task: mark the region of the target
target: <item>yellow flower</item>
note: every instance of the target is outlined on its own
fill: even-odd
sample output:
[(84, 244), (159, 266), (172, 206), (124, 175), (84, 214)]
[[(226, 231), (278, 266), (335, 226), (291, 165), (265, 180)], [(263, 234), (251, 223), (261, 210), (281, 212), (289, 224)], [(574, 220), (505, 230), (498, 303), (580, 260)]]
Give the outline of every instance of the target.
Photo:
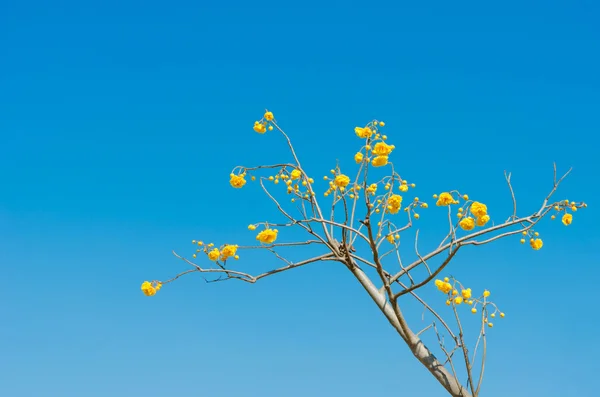
[(269, 121), (272, 121), (274, 117), (273, 113), (269, 111), (268, 111), (264, 114), (264, 118)]
[(381, 127), (385, 126), (385, 123), (382, 121), (380, 121), (379, 124)]
[(490, 219), (489, 215), (485, 215), (481, 217), (478, 217), (476, 220), (477, 227), (478, 226), (483, 227)]
[(505, 317), (505, 313), (501, 312), (500, 315), (501, 318), (504, 318)]
[(388, 203), (388, 211), (393, 214), (396, 214), (400, 210), (403, 198), (399, 195), (392, 195), (388, 200), (387, 205)]
[(231, 174), (230, 177), (230, 183), (232, 187), (237, 188), (242, 188), (246, 183), (246, 181), (243, 175), (237, 175)]
[(373, 130), (372, 130), (368, 127), (360, 128), (362, 127), (355, 127), (355, 131), (356, 135), (360, 138), (368, 138), (373, 134)]
[(218, 248), (215, 248), (209, 252), (208, 253), (208, 258), (212, 261), (217, 261), (220, 255), (220, 252)]
[(221, 253), (221, 260), (225, 260), (236, 255), (237, 247), (236, 245), (225, 245), (222, 250)]
[(363, 158), (363, 154), (361, 152), (357, 152), (354, 157), (354, 159), (357, 164), (361, 162), (362, 162)]
[(256, 226), (251, 224), (251, 225), (248, 226), (248, 228), (251, 232), (252, 231), (256, 229)]
[(366, 188), (367, 192), (373, 194), (371, 195), (375, 195), (377, 190), (377, 184), (371, 184), (367, 189)]
[(151, 296), (155, 295), (157, 291), (151, 283), (147, 281), (146, 281), (142, 283), (141, 288), (141, 289), (146, 296)]
[(380, 156), (374, 157), (371, 162), (371, 164), (375, 167), (379, 167), (384, 166), (388, 164), (388, 156), (382, 155)]
[(475, 221), (470, 217), (465, 217), (459, 222), (459, 226), (464, 230), (468, 231), (472, 230), (475, 226)]
[(348, 176), (341, 174), (336, 176), (333, 182), (336, 186), (341, 187), (345, 187), (350, 183), (350, 179)]
[(493, 323), (489, 322), (488, 321), (488, 325), (491, 329), (493, 327)]
[(257, 121), (255, 121), (253, 129), (258, 133), (263, 134), (266, 132), (266, 128), (265, 125)]
[(278, 230), (276, 229), (272, 229), (268, 228), (258, 233), (257, 237), (256, 235), (256, 239), (260, 241), (261, 243), (270, 244), (274, 242), (277, 238)]
[(458, 304), (462, 304), (463, 300), (463, 298), (461, 297), (456, 297), (454, 300), (455, 304), (460, 305)]
[(372, 151), (376, 156), (387, 156), (392, 152), (395, 147), (394, 145), (387, 145), (387, 144), (383, 142), (379, 142), (377, 143), (376, 143)]
[(566, 226), (570, 225), (572, 222), (572, 214), (569, 214), (567, 213), (563, 215), (562, 219), (562, 223)]
[(446, 281), (438, 280), (436, 280), (435, 283), (436, 287), (442, 292), (447, 294), (448, 293), (449, 293), (452, 288), (451, 284)]
[(394, 236), (390, 234), (391, 235), (386, 236), (386, 240), (391, 243), (393, 244), (395, 240), (394, 241)]
[(476, 312), (477, 314), (477, 310), (474, 306), (471, 310), (471, 312), (475, 314)]
[(537, 250), (541, 249), (543, 245), (543, 241), (542, 240), (538, 238), (539, 239), (532, 239), (530, 243), (531, 247), (535, 250)]
[(472, 214), (476, 217), (482, 217), (486, 215), (487, 215), (487, 207), (486, 205), (479, 202), (473, 202), (470, 208)]
[(525, 239), (520, 239), (520, 243), (523, 244), (525, 243)]
[(471, 296), (471, 289), (469, 288), (467, 289), (463, 289), (461, 292), (462, 297), (466, 300), (470, 298)]
[(454, 199), (451, 194), (447, 192), (444, 192), (440, 194), (438, 199), (436, 203), (437, 206), (446, 206), (451, 204), (455, 204), (458, 202), (454, 200)]
[(301, 176), (302, 175), (300, 170), (296, 169), (295, 169), (291, 172), (290, 176), (292, 180), (295, 180), (300, 178)]
[(490, 291), (486, 290), (484, 290), (483, 295), (483, 296), (487, 298), (488, 297), (490, 296)]

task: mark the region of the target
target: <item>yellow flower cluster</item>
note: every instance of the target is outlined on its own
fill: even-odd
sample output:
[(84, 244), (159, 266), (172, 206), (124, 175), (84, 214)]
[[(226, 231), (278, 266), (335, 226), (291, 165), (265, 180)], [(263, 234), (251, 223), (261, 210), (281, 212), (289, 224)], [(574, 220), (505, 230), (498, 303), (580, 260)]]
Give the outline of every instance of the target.
[[(561, 220), (564, 225), (567, 226), (571, 225), (573, 220), (573, 214), (567, 211), (576, 212), (580, 208), (586, 208), (587, 204), (583, 202), (579, 203), (572, 201), (566, 200), (562, 200), (557, 203), (553, 204), (553, 209), (559, 213), (563, 213)], [(529, 229), (522, 232), (523, 236), (526, 237), (529, 236), (529, 243), (532, 249), (537, 250), (541, 249), (543, 246), (543, 240), (539, 237), (539, 233), (532, 230), (534, 229)], [(524, 237), (520, 239), (521, 244), (525, 244), (526, 240)], [(556, 215), (552, 215), (550, 219), (556, 219)]]
[(385, 122), (375, 120), (370, 122), (364, 127), (355, 127), (354, 131), (359, 138), (367, 140), (366, 145), (363, 147), (366, 154), (363, 154), (361, 150), (354, 155), (354, 159), (357, 164), (365, 161), (375, 167), (381, 167), (387, 165), (389, 161), (389, 156), (396, 146), (392, 145), (388, 145), (385, 141), (388, 136), (379, 134), (379, 128), (385, 126)]
[(156, 281), (152, 282), (144, 281), (141, 286), (141, 289), (145, 296), (152, 296), (154, 295), (161, 289), (162, 285), (161, 283)]
[[(408, 181), (404, 180), (402, 180), (400, 186), (399, 185), (399, 190), (402, 192), (407, 192), (409, 189), (409, 185), (411, 188), (415, 188), (416, 186), (414, 183), (408, 184)], [(424, 208), (426, 208), (425, 206)]]
[(499, 312), (495, 304), (487, 300), (491, 292), (485, 289), (480, 298), (472, 298), (472, 290), (469, 288), (465, 288), (455, 279), (451, 280), (447, 277), (442, 280), (438, 279), (435, 280), (435, 285), (438, 290), (447, 295), (446, 304), (458, 306), (464, 303), (471, 307), (471, 313), (477, 313), (477, 304), (481, 305), (485, 313), (484, 322), (488, 324), (488, 327), (493, 327), (493, 323), (489, 322), (488, 318), (488, 314), (490, 312), (489, 305), (495, 310), (489, 315), (489, 317), (495, 318), (497, 311), (502, 319), (506, 316), (503, 312)]
[[(465, 216), (463, 208), (459, 208), (457, 216), (460, 218), (459, 225), (462, 229), (468, 231), (473, 230), (476, 226), (483, 227), (489, 222), (490, 218), (487, 212), (487, 207), (485, 204), (475, 201), (473, 201), (468, 208), (468, 212), (470, 212), (471, 216)], [(436, 206), (448, 206), (454, 204), (458, 204), (459, 202), (453, 195), (451, 192), (442, 192), (439, 196), (436, 194), (432, 196), (437, 199)], [(465, 194), (459, 197), (468, 202), (469, 196)]]
[(398, 213), (401, 207), (402, 201), (403, 200), (402, 196), (394, 194), (389, 197), (387, 201), (387, 209), (389, 213), (394, 214)]
[[(303, 199), (308, 199), (315, 194), (310, 184), (314, 183), (313, 178), (308, 177), (299, 169), (295, 168), (290, 171), (284, 166), (274, 175), (268, 177), (267, 179), (277, 185), (281, 182), (285, 185), (287, 194), (292, 194), (296, 197)], [(291, 201), (294, 202), (296, 198), (292, 198)]]
[[(337, 190), (342, 194), (346, 191), (351, 182), (350, 177), (344, 174), (340, 173), (339, 167), (330, 171), (334, 176), (332, 180), (326, 176), (322, 179), (329, 181), (329, 188), (324, 194), (324, 196), (328, 196), (332, 193)], [(357, 185), (350, 188), (350, 194), (349, 194), (351, 198), (358, 198), (356, 194), (360, 191), (361, 187)]]
[(254, 131), (260, 134), (264, 134), (267, 130), (267, 128), (270, 132), (273, 128), (274, 116), (272, 112), (268, 111), (266, 111), (261, 120), (255, 122), (253, 127)]
[(258, 233), (257, 237), (256, 235), (256, 240), (257, 240), (264, 244), (272, 244), (277, 238), (278, 234), (278, 230), (276, 229), (271, 229), (267, 227), (267, 228)]
[(236, 253), (239, 245), (224, 244), (220, 248), (214, 247), (214, 243), (205, 244), (201, 241), (192, 240), (192, 244), (196, 244), (200, 247), (196, 251), (192, 256), (195, 260), (197, 258), (197, 254), (201, 252), (207, 255), (208, 259), (212, 261), (219, 261), (217, 260), (225, 261), (231, 257), (237, 260), (239, 257)]
[(232, 173), (230, 175), (230, 185), (235, 188), (241, 188), (246, 184), (245, 175), (247, 174), (243, 173), (238, 175), (236, 175)]
[[(586, 208), (588, 204), (584, 203), (577, 203), (573, 201), (564, 200), (559, 202), (554, 205), (554, 210), (558, 212), (563, 212), (561, 220), (564, 225), (567, 226), (571, 225), (573, 220), (573, 215), (567, 211), (576, 212), (580, 208)], [(554, 219), (557, 217), (553, 214), (550, 219)]]
[(453, 195), (447, 192), (444, 192), (439, 195), (439, 197), (436, 195), (433, 197), (438, 199), (436, 203), (437, 206), (447, 206), (453, 204), (458, 204), (458, 201), (454, 199)]
[[(464, 216), (463, 209), (459, 207), (458, 217), (462, 219), (459, 222), (459, 226), (464, 230), (468, 231), (472, 230), (477, 226), (481, 227), (485, 226), (490, 219), (490, 217), (487, 213), (487, 207), (485, 204), (475, 201), (469, 206), (468, 210), (472, 216)], [(468, 201), (468, 196), (464, 194), (463, 198)]]

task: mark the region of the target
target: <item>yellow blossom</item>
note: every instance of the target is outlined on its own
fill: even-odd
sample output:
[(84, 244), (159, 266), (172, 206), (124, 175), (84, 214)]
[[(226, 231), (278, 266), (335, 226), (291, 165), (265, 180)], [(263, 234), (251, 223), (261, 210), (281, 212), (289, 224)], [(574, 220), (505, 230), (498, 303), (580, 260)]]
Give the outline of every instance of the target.
[(302, 174), (300, 170), (296, 169), (295, 169), (291, 172), (290, 176), (292, 180), (295, 180), (300, 178)]
[(155, 287), (150, 282), (146, 281), (142, 283), (141, 288), (141, 289), (146, 296), (151, 296), (155, 295), (157, 291)]
[(231, 174), (230, 177), (230, 185), (235, 188), (242, 188), (246, 183), (246, 181), (243, 175), (237, 175)]
[(462, 297), (466, 300), (470, 298), (472, 293), (470, 288), (466, 289), (463, 289), (461, 292)]
[(483, 227), (490, 219), (489, 215), (485, 215), (481, 217), (477, 217), (476, 222), (477, 226)]
[(504, 318), (505, 317), (505, 313), (501, 312), (500, 315), (501, 318)]
[(208, 258), (212, 261), (217, 261), (220, 255), (220, 252), (218, 248), (214, 248), (209, 252), (208, 253)]
[(542, 240), (538, 238), (539, 239), (531, 239), (530, 245), (534, 250), (538, 250), (542, 248), (543, 244), (543, 242)]
[(225, 245), (222, 250), (221, 253), (221, 259), (224, 260), (228, 259), (228, 258), (236, 255), (237, 247), (236, 245)]
[(483, 295), (483, 296), (487, 298), (488, 297), (490, 296), (490, 291), (486, 290), (484, 290)]
[(401, 186), (400, 184), (399, 190), (403, 192), (407, 192), (409, 188), (408, 187), (406, 184), (402, 184)]
[(273, 113), (269, 111), (266, 111), (265, 115), (264, 113), (264, 118), (269, 121), (272, 121), (274, 117)]
[(458, 305), (461, 304), (462, 304), (463, 300), (463, 298), (461, 297), (457, 297), (454, 299), (454, 303)]
[(364, 157), (362, 153), (361, 152), (357, 152), (354, 157), (354, 159), (357, 164), (363, 161), (363, 157)]
[[(435, 283), (436, 287), (442, 292), (447, 294), (448, 293), (449, 293), (452, 288), (451, 284), (446, 281), (438, 280), (436, 280)], [(447, 280), (447, 279), (448, 278), (444, 279)]]
[(394, 145), (389, 145), (383, 142), (379, 142), (375, 144), (375, 145), (372, 152), (377, 156), (388, 156), (392, 152), (395, 147)]
[(342, 174), (335, 176), (334, 183), (335, 185), (342, 188), (347, 186), (350, 182), (350, 178), (347, 176)]
[(476, 312), (477, 314), (477, 310), (474, 306), (471, 310), (471, 312), (475, 314)]
[(454, 200), (454, 199), (451, 194), (447, 192), (444, 192), (440, 194), (436, 204), (438, 206), (446, 206), (451, 204), (455, 204), (458, 202)]
[(475, 221), (470, 217), (465, 217), (467, 218), (463, 218), (459, 223), (459, 226), (464, 230), (468, 231), (472, 230), (475, 226)]
[(257, 121), (255, 121), (253, 129), (258, 133), (263, 134), (266, 132), (266, 128), (264, 124)]
[(251, 224), (251, 225), (248, 226), (248, 229), (252, 231), (256, 229), (256, 226)]
[(373, 183), (375, 184), (368, 185), (370, 186), (365, 190), (373, 195), (377, 194), (376, 193), (377, 188), (377, 184)]
[(384, 166), (388, 164), (388, 156), (383, 155), (379, 155), (381, 156), (374, 157), (371, 162), (371, 164), (375, 167), (379, 167)]
[(277, 229), (273, 229), (267, 228), (259, 233), (256, 237), (256, 239), (260, 241), (262, 243), (270, 244), (274, 242), (277, 238), (278, 231)]
[(486, 215), (487, 215), (487, 207), (486, 205), (479, 202), (473, 202), (470, 208), (472, 214), (476, 217), (482, 217)]
[(388, 203), (388, 209), (390, 213), (395, 214), (400, 210), (403, 198), (399, 195), (392, 195), (388, 200), (387, 205)]
[(361, 128), (363, 127), (355, 127), (355, 131), (356, 135), (360, 138), (368, 138), (373, 134), (373, 130), (370, 129), (372, 128), (367, 127)]
[(567, 213), (563, 215), (562, 219), (562, 223), (566, 226), (570, 225), (572, 222), (572, 214), (569, 214)]
[(379, 124), (381, 127), (385, 126), (385, 123), (382, 121), (380, 121)]

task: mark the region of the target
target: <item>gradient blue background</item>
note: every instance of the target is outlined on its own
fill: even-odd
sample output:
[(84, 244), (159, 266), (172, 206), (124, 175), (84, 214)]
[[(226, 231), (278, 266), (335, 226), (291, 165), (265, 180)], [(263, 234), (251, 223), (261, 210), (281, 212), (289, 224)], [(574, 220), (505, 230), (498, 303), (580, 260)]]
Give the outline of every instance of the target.
[[(184, 278), (147, 299), (138, 288), (145, 279), (165, 279), (187, 268), (170, 254), (173, 249), (189, 256), (191, 238), (245, 244), (254, 240), (245, 225), (275, 214), (253, 185), (239, 192), (227, 186), (231, 167), (286, 160), (282, 139), (274, 134), (257, 135), (251, 127), (267, 106), (294, 140), (307, 168), (318, 180), (339, 160), (350, 169), (357, 141), (352, 128), (375, 118), (385, 120), (401, 174), (418, 185), (413, 194), (426, 198), (444, 189), (458, 188), (487, 203), (495, 220), (506, 219), (512, 208), (502, 172), (511, 170), (522, 216), (535, 210), (552, 184), (552, 161), (563, 171), (575, 167), (556, 198), (588, 201), (591, 207), (576, 214), (570, 228), (546, 220), (539, 228), (546, 245), (538, 253), (512, 239), (463, 252), (449, 270), (474, 289), (488, 288), (508, 316), (491, 331), (483, 396), (597, 396), (598, 316), (595, 303), (598, 281), (598, 145), (600, 93), (600, 7), (596, 1), (508, 1), (490, 4), (475, 1), (379, 2), (263, 2), (125, 1), (8, 1), (0, 4), (0, 394), (4, 397), (258, 396), (262, 397), (399, 395), (437, 396), (445, 393), (402, 344), (396, 334), (345, 269), (327, 264), (309, 267), (248, 285), (237, 282), (206, 284), (197, 275)], [(434, 246), (441, 235), (432, 231), (445, 220), (443, 210), (433, 207), (422, 213), (422, 246)], [(238, 262), (246, 270), (274, 264), (269, 257)], [(419, 309), (414, 309), (415, 330), (421, 326)], [(422, 293), (429, 299), (442, 299), (434, 290)]]

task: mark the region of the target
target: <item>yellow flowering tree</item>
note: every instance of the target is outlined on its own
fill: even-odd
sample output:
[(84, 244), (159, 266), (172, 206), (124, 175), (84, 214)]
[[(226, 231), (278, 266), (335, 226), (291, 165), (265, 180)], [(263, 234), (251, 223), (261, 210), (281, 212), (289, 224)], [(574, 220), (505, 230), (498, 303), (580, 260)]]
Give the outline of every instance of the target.
[[(455, 278), (440, 276), (460, 250), (508, 238), (515, 238), (537, 250), (544, 246), (536, 227), (548, 214), (554, 220), (558, 214), (566, 227), (572, 223), (574, 211), (588, 206), (582, 202), (552, 199), (559, 185), (569, 172), (558, 178), (555, 165), (553, 185), (539, 208), (527, 215), (519, 215), (509, 173), (504, 175), (512, 198), (513, 210), (503, 221), (495, 221), (486, 204), (456, 190), (442, 192), (433, 195), (436, 206), (444, 210), (449, 229), (437, 248), (422, 254), (418, 248), (418, 230), (415, 236), (414, 249), (417, 258), (411, 263), (404, 263), (399, 251), (401, 235), (411, 229), (420, 216), (418, 211), (429, 209), (429, 204), (416, 197), (411, 200), (405, 199), (407, 192), (417, 186), (402, 178), (392, 160), (395, 146), (388, 143), (388, 137), (383, 132), (385, 122), (374, 120), (354, 130), (358, 150), (348, 162), (358, 164), (356, 172), (345, 173), (338, 164), (324, 179), (327, 187), (323, 190), (305, 171), (288, 136), (277, 123), (272, 112), (266, 111), (262, 119), (254, 123), (254, 132), (262, 134), (275, 130), (286, 140), (292, 162), (249, 167), (237, 165), (229, 175), (231, 187), (241, 190), (249, 180), (259, 184), (270, 201), (285, 219), (283, 223), (261, 222), (249, 224), (248, 229), (255, 232), (256, 245), (241, 246), (230, 242), (219, 245), (193, 240), (195, 251), (189, 258), (172, 253), (191, 267), (166, 281), (145, 281), (140, 288), (146, 296), (153, 296), (164, 286), (187, 274), (200, 273), (216, 276), (209, 281), (237, 280), (254, 283), (263, 278), (306, 265), (327, 261), (338, 262), (351, 272), (416, 358), (452, 396), (479, 396), (482, 383), (486, 353), (486, 331), (494, 326), (494, 319), (506, 316), (490, 298), (490, 292), (486, 290), (476, 293)], [(231, 262), (240, 259), (240, 252), (253, 249), (265, 250), (273, 254), (282, 265), (260, 274), (252, 274), (235, 269)], [(405, 299), (413, 299), (431, 314), (432, 322), (419, 332), (415, 331), (404, 313)], [(281, 249), (310, 245), (320, 246), (322, 253), (300, 261), (290, 261), (281, 254)], [(435, 302), (427, 302), (420, 296), (422, 288), (434, 286), (451, 311), (448, 319), (434, 309)], [(425, 344), (421, 336), (428, 330), (435, 333), (440, 359)], [(300, 241), (289, 241), (286, 231), (292, 228), (300, 230), (308, 239)], [(478, 326), (468, 330), (463, 327), (465, 315), (476, 316)], [(469, 332), (476, 334), (474, 347), (468, 347), (464, 337)], [(277, 199), (287, 193), (290, 204)], [(291, 215), (294, 206), (301, 216)], [(368, 276), (368, 269), (373, 269), (372, 276)]]

